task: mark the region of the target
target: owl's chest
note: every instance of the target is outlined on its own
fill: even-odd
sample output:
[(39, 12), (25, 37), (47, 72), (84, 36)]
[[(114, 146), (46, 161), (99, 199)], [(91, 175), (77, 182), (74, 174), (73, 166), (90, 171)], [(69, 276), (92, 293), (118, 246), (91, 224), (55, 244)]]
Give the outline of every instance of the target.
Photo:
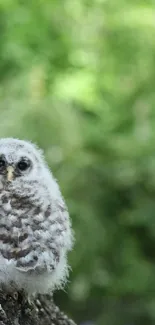
[(0, 193), (0, 227), (4, 225), (6, 225), (6, 227), (21, 227), (25, 224), (24, 220), (27, 221), (31, 215), (33, 209), (35, 209), (35, 204), (31, 203), (28, 197), (20, 197), (19, 195), (15, 195), (15, 194), (8, 191), (4, 191)]
[(47, 238), (44, 234), (46, 229), (49, 229), (50, 224), (49, 217), (51, 213), (51, 207), (48, 200), (40, 195), (36, 190), (33, 196), (32, 191), (23, 191), (23, 193), (19, 192), (16, 188), (14, 191), (7, 191), (7, 190), (0, 192), (0, 254), (5, 258), (9, 260), (12, 259), (18, 259), (23, 253), (26, 249), (31, 250), (35, 249), (40, 246), (44, 247)]
[(21, 233), (28, 233), (30, 237), (34, 239), (39, 240), (42, 233), (50, 227), (52, 221), (51, 220), (52, 208), (52, 204), (47, 196), (40, 195), (39, 191), (35, 191), (34, 195), (32, 191), (25, 191), (21, 192), (16, 189), (11, 190), (13, 191), (7, 190), (3, 190), (0, 194), (0, 232), (6, 231), (8, 233), (12, 236)]

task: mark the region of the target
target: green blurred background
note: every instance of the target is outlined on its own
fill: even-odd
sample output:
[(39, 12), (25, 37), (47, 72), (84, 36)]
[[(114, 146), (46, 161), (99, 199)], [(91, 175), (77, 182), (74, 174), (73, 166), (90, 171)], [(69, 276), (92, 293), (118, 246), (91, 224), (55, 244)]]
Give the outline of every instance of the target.
[(155, 325), (155, 129), (155, 2), (151, 0), (37, 0), (0, 0), (0, 137), (11, 136), (32, 140), (44, 149), (49, 164), (58, 180), (68, 205), (76, 235), (76, 244), (74, 250), (70, 255), (72, 270), (70, 280), (65, 292), (59, 292), (54, 296), (59, 306), (80, 325), (90, 320), (96, 325)]

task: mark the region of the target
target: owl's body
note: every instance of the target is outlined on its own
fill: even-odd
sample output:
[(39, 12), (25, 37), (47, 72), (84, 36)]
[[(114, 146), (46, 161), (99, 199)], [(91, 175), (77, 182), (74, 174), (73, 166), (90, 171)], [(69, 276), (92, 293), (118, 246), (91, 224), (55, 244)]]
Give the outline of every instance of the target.
[[(35, 293), (46, 293), (60, 287), (66, 279), (68, 272), (67, 257), (67, 253), (72, 247), (73, 238), (69, 216), (57, 183), (50, 172), (39, 150), (30, 143), (24, 141), (13, 139), (0, 139), (0, 156), (5, 157), (5, 162), (6, 168), (9, 164), (14, 171), (14, 176), (11, 181), (6, 180), (6, 172), (1, 172), (0, 166), (0, 283), (8, 286), (9, 289), (12, 285), (17, 289), (24, 289), (28, 294)], [(25, 159), (30, 162), (26, 171), (22, 171), (18, 167), (21, 163), (21, 159)]]

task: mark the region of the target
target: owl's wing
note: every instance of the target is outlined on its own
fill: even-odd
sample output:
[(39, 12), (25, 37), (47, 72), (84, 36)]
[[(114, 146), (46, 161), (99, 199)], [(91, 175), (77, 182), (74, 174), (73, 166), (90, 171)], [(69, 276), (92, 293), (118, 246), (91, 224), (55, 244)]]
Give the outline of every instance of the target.
[[(19, 259), (18, 260), (16, 267), (20, 272), (34, 272), (41, 273), (45, 271), (51, 271), (55, 269), (62, 256), (66, 255), (67, 251), (71, 250), (73, 241), (71, 226), (68, 211), (64, 202), (61, 198), (60, 200), (55, 200), (53, 209), (51, 211), (51, 216), (54, 218), (49, 218), (49, 228), (47, 228), (48, 233), (47, 240), (44, 235), (45, 230), (40, 230), (43, 231), (42, 240), (43, 238), (45, 242), (37, 246), (37, 251), (34, 251), (32, 247), (30, 253), (26, 256)], [(45, 211), (46, 216), (47, 218), (47, 211)]]

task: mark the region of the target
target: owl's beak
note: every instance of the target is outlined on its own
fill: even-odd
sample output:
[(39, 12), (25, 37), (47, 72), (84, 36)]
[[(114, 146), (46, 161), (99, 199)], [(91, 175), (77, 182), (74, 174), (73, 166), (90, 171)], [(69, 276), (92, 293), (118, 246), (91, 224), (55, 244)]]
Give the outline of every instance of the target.
[(7, 169), (7, 179), (8, 181), (12, 181), (14, 176), (13, 174), (14, 170), (15, 169), (11, 166), (8, 166)]

